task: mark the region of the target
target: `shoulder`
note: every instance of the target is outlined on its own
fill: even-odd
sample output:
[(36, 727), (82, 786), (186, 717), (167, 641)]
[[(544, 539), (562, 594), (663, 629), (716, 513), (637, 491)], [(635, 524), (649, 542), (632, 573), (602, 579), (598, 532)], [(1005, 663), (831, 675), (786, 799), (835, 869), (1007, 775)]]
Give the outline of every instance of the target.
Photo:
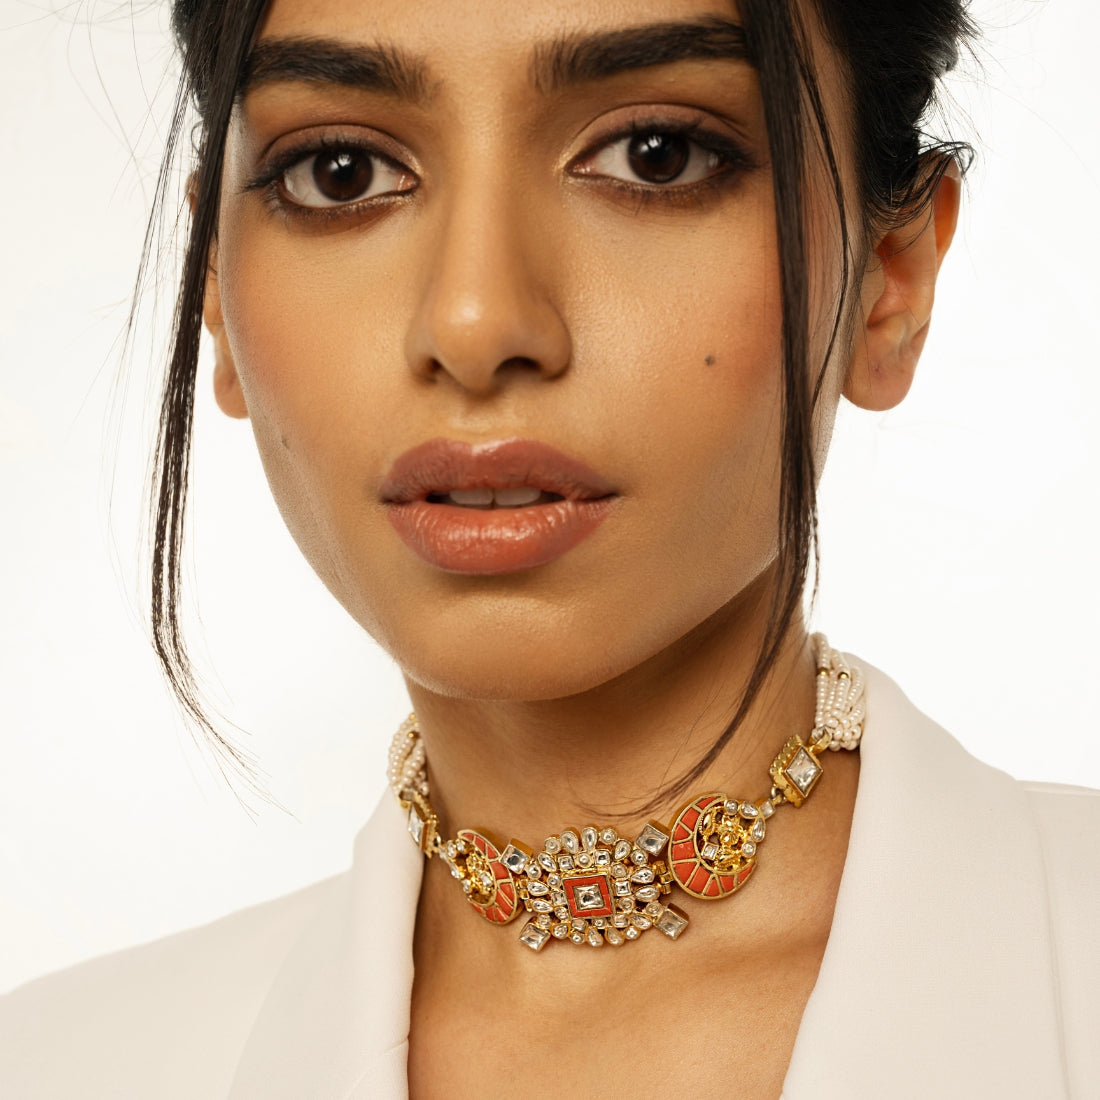
[[(339, 881), (338, 877), (225, 917), (214, 923), (85, 963), (31, 982), (0, 999), (0, 1094), (28, 1099), (71, 1095), (168, 1098), (223, 1095), (228, 1091), (242, 1044), (286, 954)], [(88, 1091), (93, 1080), (101, 1091)]]

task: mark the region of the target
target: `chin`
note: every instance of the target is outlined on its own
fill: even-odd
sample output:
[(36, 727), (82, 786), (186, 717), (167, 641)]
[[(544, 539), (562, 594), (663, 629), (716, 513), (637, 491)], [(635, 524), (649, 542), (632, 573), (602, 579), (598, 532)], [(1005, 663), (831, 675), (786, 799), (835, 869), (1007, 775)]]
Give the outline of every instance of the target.
[[(585, 693), (627, 671), (640, 661), (638, 654), (609, 652), (599, 633), (577, 634), (567, 631), (556, 637), (543, 623), (543, 629), (515, 631), (500, 627), (478, 631), (469, 629), (456, 634), (436, 634), (429, 638), (410, 638), (389, 649), (405, 675), (425, 689), (447, 697), (485, 700), (532, 701), (559, 699)], [(598, 644), (585, 644), (584, 637), (596, 640)]]

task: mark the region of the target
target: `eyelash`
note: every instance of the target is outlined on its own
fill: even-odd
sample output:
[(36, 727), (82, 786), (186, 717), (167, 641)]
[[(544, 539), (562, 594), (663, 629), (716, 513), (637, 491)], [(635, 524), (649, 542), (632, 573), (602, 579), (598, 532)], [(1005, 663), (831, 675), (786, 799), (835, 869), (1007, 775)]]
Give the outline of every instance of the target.
[[(686, 122), (655, 118), (635, 120), (598, 140), (568, 165), (575, 178), (586, 179), (630, 195), (639, 209), (657, 205), (673, 208), (699, 205), (710, 194), (721, 193), (756, 163), (740, 144), (705, 127), (701, 119)], [(290, 198), (283, 178), (296, 166), (327, 153), (353, 153), (415, 176), (404, 164), (363, 139), (312, 138), (281, 152), (244, 185), (244, 191), (260, 191), (271, 209), (289, 219), (321, 225), (354, 220), (369, 210), (379, 209), (417, 191), (417, 184), (404, 191), (389, 191), (367, 198), (329, 206), (311, 207)], [(602, 152), (643, 134), (687, 139), (698, 149), (719, 159), (717, 169), (703, 178), (686, 184), (657, 184), (626, 180), (598, 173), (587, 173), (577, 167)]]

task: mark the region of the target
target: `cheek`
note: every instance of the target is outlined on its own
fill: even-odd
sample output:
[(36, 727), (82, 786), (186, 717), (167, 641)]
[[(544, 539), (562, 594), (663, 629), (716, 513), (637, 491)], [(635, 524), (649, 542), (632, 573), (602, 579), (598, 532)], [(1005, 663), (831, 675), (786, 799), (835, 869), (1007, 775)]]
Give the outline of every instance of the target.
[(586, 323), (577, 326), (578, 342), (591, 337), (594, 346), (576, 349), (581, 368), (611, 376), (607, 406), (633, 451), (649, 469), (649, 489), (678, 520), (668, 526), (662, 546), (670, 558), (681, 557), (689, 545), (720, 567), (722, 555), (729, 557), (728, 581), (735, 585), (743, 581), (748, 559), (768, 561), (774, 552), (782, 414), (781, 302), (770, 196), (751, 192), (737, 208), (737, 217), (702, 224), (689, 234), (680, 226), (641, 239), (633, 248), (591, 237), (597, 259), (583, 275), (598, 306), (582, 313)]
[(347, 527), (362, 516), (371, 494), (374, 456), (383, 444), (371, 415), (401, 407), (393, 372), (380, 365), (394, 362), (393, 333), (378, 322), (399, 308), (390, 300), (392, 281), (371, 280), (369, 269), (332, 257), (292, 236), (259, 231), (250, 232), (244, 215), (222, 245), (219, 258), (222, 305), (229, 340), (265, 472), (285, 523), (314, 569), (341, 602), (349, 603), (349, 587), (359, 584), (345, 560), (349, 553), (368, 556), (378, 549), (370, 543), (351, 547)]

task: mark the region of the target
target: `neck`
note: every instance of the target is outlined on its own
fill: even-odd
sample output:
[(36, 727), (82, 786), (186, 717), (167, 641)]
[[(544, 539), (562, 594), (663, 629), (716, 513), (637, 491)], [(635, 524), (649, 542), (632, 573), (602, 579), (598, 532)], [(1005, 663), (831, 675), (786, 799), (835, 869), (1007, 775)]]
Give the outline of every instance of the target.
[(667, 649), (632, 670), (577, 696), (533, 701), (465, 699), (443, 696), (412, 682), (409, 687), (427, 755), (432, 802), (446, 837), (462, 827), (481, 827), (504, 842), (514, 837), (537, 846), (545, 836), (571, 826), (613, 824), (634, 832), (650, 816), (667, 822), (686, 798), (713, 787), (746, 799), (764, 797), (770, 785), (768, 766), (790, 733), (807, 734), (813, 721), (813, 660), (804, 625), (799, 619), (787, 633), (755, 699), (729, 743), (708, 768), (689, 784), (686, 794), (663, 796), (659, 793), (704, 757), (737, 712), (765, 633), (770, 600), (757, 592), (735, 601)]

